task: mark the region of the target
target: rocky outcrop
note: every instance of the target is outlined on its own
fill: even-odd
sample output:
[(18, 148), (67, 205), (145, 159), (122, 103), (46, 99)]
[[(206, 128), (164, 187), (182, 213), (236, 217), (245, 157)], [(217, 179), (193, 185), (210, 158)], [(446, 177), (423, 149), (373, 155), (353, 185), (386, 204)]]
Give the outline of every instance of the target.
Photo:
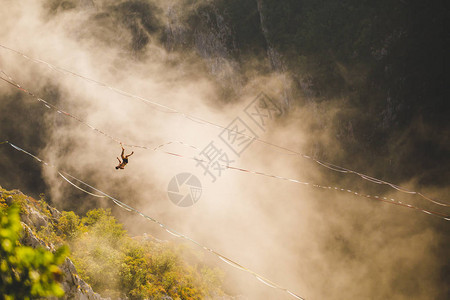
[(274, 44), (269, 37), (269, 29), (266, 24), (265, 9), (264, 4), (262, 0), (257, 0), (257, 6), (260, 19), (261, 30), (266, 41), (267, 47), (267, 56), (269, 60), (272, 70), (276, 73), (280, 74), (280, 81), (282, 84), (282, 97), (285, 110), (289, 108), (292, 96), (291, 95), (290, 79), (288, 75), (288, 69), (281, 53), (277, 49)]
[[(22, 210), (21, 217), (21, 223), (23, 230), (20, 241), (22, 245), (29, 246), (35, 248), (42, 247), (50, 251), (55, 251), (56, 247), (50, 243), (46, 243), (43, 239), (39, 238), (35, 232), (43, 227), (46, 227), (57, 221), (61, 214), (57, 209), (50, 206), (43, 201), (37, 201), (24, 195), (18, 189), (10, 192), (0, 191), (0, 196), (8, 206), (15, 202), (19, 201)], [(90, 285), (81, 279), (74, 265), (70, 259), (66, 258), (64, 262), (60, 267), (63, 274), (61, 283), (65, 292), (65, 296), (61, 299), (88, 300), (106, 300), (111, 298), (102, 298), (99, 294), (94, 292)], [(58, 298), (48, 298), (53, 300)]]
[(99, 294), (94, 292), (90, 285), (89, 285), (84, 281), (80, 278), (74, 265), (70, 259), (66, 258), (65, 262), (63, 264), (60, 268), (64, 275), (64, 279), (62, 283), (65, 294), (64, 299), (85, 300), (106, 300), (111, 298), (102, 298)]
[(23, 228), (23, 234), (21, 239), (21, 243), (26, 246), (29, 246), (34, 248), (41, 247), (45, 248), (46, 250), (53, 251), (55, 250), (55, 248), (52, 244), (48, 244), (44, 241), (35, 235), (30, 227), (26, 223), (22, 222), (21, 223), (21, 224)]
[(211, 2), (201, 8), (196, 10), (192, 17), (196, 19), (195, 26), (184, 21), (182, 17), (183, 12), (183, 7), (176, 5), (169, 6), (166, 11), (166, 15), (165, 36), (166, 34), (165, 47), (170, 51), (186, 47), (187, 45), (191, 44), (197, 53), (204, 61), (210, 73), (224, 89), (231, 89), (235, 93), (239, 93), (242, 87), (242, 82), (240, 65), (236, 59), (237, 48), (231, 24), (227, 20), (215, 5)]
[[(88, 300), (94, 300), (111, 299), (109, 298), (103, 298), (98, 294), (94, 292), (90, 285), (85, 282), (81, 278), (78, 274), (76, 268), (73, 263), (68, 257), (60, 267), (63, 274), (63, 279), (61, 283), (65, 292), (65, 295), (63, 299)], [(43, 247), (48, 250), (52, 251), (56, 250), (53, 244), (48, 244), (44, 241), (35, 235), (30, 226), (21, 221), (24, 231), (21, 241), (22, 245), (30, 246), (34, 248)]]

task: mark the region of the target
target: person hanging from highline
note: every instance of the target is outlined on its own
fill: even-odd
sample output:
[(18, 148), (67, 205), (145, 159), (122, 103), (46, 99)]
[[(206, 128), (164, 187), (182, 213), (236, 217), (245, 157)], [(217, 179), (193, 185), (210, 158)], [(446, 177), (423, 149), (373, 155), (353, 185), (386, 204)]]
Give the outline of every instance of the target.
[(133, 151), (132, 150), (131, 154), (125, 156), (124, 153), (124, 149), (121, 143), (122, 151), (121, 155), (122, 161), (117, 157), (118, 161), (119, 161), (119, 165), (114, 168), (119, 169), (124, 169), (124, 168), (128, 163), (128, 157), (132, 155), (135, 152)]

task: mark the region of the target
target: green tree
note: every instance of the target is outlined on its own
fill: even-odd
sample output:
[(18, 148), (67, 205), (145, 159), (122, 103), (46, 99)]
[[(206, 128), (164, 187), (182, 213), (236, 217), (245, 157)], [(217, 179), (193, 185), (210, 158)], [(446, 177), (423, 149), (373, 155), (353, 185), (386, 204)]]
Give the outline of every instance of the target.
[(121, 239), (125, 236), (126, 232), (123, 228), (123, 224), (118, 223), (116, 219), (111, 215), (111, 209), (101, 209), (96, 209), (88, 211), (85, 218), (84, 216), (81, 221), (87, 228), (90, 232), (94, 234), (103, 239), (110, 241), (113, 245), (117, 245)]
[(76, 238), (81, 231), (82, 227), (80, 217), (77, 215), (72, 211), (63, 211), (58, 221), (58, 225), (57, 227), (61, 233), (62, 237), (63, 238), (69, 240)]
[(95, 290), (105, 296), (115, 298), (119, 296), (117, 292), (118, 278), (118, 268), (123, 256), (121, 252), (121, 245), (126, 234), (122, 224), (118, 223), (116, 219), (111, 215), (111, 209), (100, 209), (89, 210), (85, 217), (81, 218), (81, 223), (76, 225), (76, 238), (70, 241), (72, 252), (72, 258), (82, 278), (88, 282)]
[(0, 212), (0, 294), (1, 299), (29, 299), (39, 297), (52, 296), (56, 296), (60, 297), (64, 295), (64, 291), (58, 282), (62, 275), (58, 266), (63, 262), (68, 253), (68, 249), (64, 247), (59, 248), (55, 253), (53, 253), (42, 248), (34, 249), (30, 247), (21, 246), (19, 242), (19, 234), (21, 229), (19, 213), (19, 209), (15, 204), (7, 209), (1, 207)]

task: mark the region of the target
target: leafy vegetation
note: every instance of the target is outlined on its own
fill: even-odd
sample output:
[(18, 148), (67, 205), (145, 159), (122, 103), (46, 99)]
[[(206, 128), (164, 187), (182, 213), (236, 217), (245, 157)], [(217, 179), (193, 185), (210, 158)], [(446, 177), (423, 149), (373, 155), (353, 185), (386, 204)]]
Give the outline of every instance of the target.
[(58, 266), (63, 262), (68, 253), (67, 247), (60, 247), (57, 251), (53, 253), (42, 248), (34, 249), (30, 247), (20, 245), (19, 240), (19, 234), (21, 229), (19, 213), (19, 207), (15, 204), (8, 208), (0, 207), (0, 294), (2, 299), (30, 299), (38, 297), (53, 296), (64, 296), (64, 291), (58, 282), (61, 277), (61, 272)]
[[(74, 218), (72, 224), (77, 224), (77, 233), (73, 234), (78, 237), (71, 240), (72, 258), (81, 275), (97, 291), (107, 296), (116, 297), (124, 294), (132, 299), (145, 299), (150, 296), (157, 299), (167, 296), (177, 299), (199, 299), (216, 294), (220, 294), (220, 275), (217, 270), (212, 270), (206, 267), (193, 267), (182, 261), (182, 249), (172, 245), (143, 240), (141, 241), (130, 238), (122, 227), (111, 214), (110, 210), (96, 209), (88, 212), (79, 222)], [(67, 226), (64, 222), (60, 232), (66, 231)]]
[[(0, 236), (1, 247), (1, 281), (0, 294), (8, 295), (11, 291), (19, 291), (11, 299), (24, 299), (28, 297), (52, 295), (60, 296), (62, 291), (56, 280), (60, 275), (57, 267), (68, 253), (70, 247), (70, 258), (74, 263), (81, 278), (91, 285), (94, 290), (104, 296), (115, 298), (127, 296), (131, 299), (163, 299), (168, 296), (177, 299), (201, 299), (224, 295), (221, 286), (223, 275), (220, 270), (211, 268), (201, 263), (191, 251), (183, 246), (154, 240), (150, 237), (131, 238), (121, 224), (112, 215), (110, 209), (98, 209), (90, 210), (82, 217), (71, 211), (64, 211), (53, 216), (51, 211), (55, 210), (46, 204), (43, 194), (39, 202), (17, 191), (8, 191), (0, 189), (0, 208), (2, 212)], [(37, 236), (47, 243), (61, 247), (54, 253), (43, 250), (20, 246), (18, 241), (20, 228), (19, 212), (27, 217), (31, 210), (37, 211), (49, 221), (46, 225), (36, 229), (31, 223), (30, 226)]]
[(49, 242), (60, 244), (69, 244), (71, 251), (71, 257), (81, 277), (92, 286), (95, 291), (105, 296), (116, 298), (124, 295), (132, 299), (146, 299), (150, 297), (157, 299), (169, 296), (175, 299), (201, 299), (223, 294), (221, 288), (222, 275), (219, 270), (209, 268), (200, 264), (195, 266), (185, 263), (182, 258), (186, 251), (183, 247), (171, 245), (144, 239), (138, 240), (129, 237), (123, 227), (111, 214), (111, 210), (99, 209), (93, 209), (81, 218), (73, 212), (63, 212), (58, 220), (49, 228), (44, 228), (39, 232), (40, 236)]

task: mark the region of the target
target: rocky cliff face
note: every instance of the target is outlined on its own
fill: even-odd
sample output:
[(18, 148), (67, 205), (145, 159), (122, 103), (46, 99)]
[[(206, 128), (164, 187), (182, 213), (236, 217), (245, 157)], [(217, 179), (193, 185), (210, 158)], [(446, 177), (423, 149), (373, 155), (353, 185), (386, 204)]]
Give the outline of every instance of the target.
[[(50, 251), (55, 251), (56, 247), (52, 243), (47, 243), (39, 237), (36, 233), (40, 228), (48, 226), (59, 218), (60, 212), (56, 209), (50, 206), (43, 201), (37, 201), (32, 198), (26, 196), (17, 190), (9, 192), (0, 189), (0, 196), (9, 205), (20, 200), (22, 209), (21, 222), (23, 228), (22, 237), (20, 241), (23, 245), (35, 248), (42, 247)], [(63, 278), (61, 283), (65, 292), (64, 299), (87, 300), (106, 300), (111, 298), (102, 298), (99, 294), (94, 292), (90, 285), (81, 279), (77, 272), (76, 268), (70, 259), (66, 258), (64, 262), (60, 267), (63, 274)]]
[[(254, 74), (256, 69), (265, 70), (260, 74), (273, 72), (279, 78), (282, 86), (281, 98), (287, 108), (292, 100), (290, 77), (284, 57), (277, 49), (270, 37), (270, 30), (266, 24), (266, 10), (262, 1), (241, 3), (244, 7), (251, 6), (250, 11), (242, 9), (242, 21), (238, 22), (234, 12), (230, 16), (230, 6), (234, 10), (240, 10), (238, 3), (226, 4), (220, 1), (207, 1), (189, 5), (187, 1), (180, 1), (175, 4), (165, 5), (160, 5), (162, 17), (158, 28), (159, 33), (153, 36), (159, 36), (162, 44), (168, 52), (176, 52), (185, 54), (194, 52), (196, 56), (200, 58), (211, 78), (216, 82), (222, 97), (224, 101), (236, 101), (248, 81), (253, 79), (248, 77), (248, 64), (256, 68), (250, 72)], [(251, 43), (248, 39), (258, 39), (257, 46)], [(130, 31), (134, 39), (140, 34)], [(249, 52), (257, 52), (256, 56), (249, 55)], [(145, 48), (143, 44), (141, 49)]]
[[(65, 293), (63, 299), (88, 300), (124, 300), (128, 297), (135, 299), (163, 299), (168, 300), (184, 298), (183, 295), (189, 295), (189, 299), (197, 299), (204, 298), (218, 300), (231, 300), (246, 299), (245, 297), (228, 295), (220, 289), (221, 282), (216, 280), (218, 275), (210, 276), (208, 272), (214, 272), (214, 270), (203, 267), (201, 273), (191, 268), (181, 269), (186, 262), (181, 255), (166, 261), (166, 257), (172, 257), (176, 254), (170, 250), (160, 250), (169, 242), (160, 240), (146, 234), (142, 236), (129, 237), (127, 242), (124, 236), (121, 241), (125, 243), (133, 241), (130, 245), (154, 245), (156, 248), (133, 248), (133, 254), (145, 250), (147, 256), (154, 260), (155, 265), (148, 264), (142, 257), (135, 260), (130, 256), (125, 259), (111, 263), (115, 266), (127, 265), (132, 280), (142, 280), (142, 272), (137, 269), (130, 269), (135, 263), (144, 264), (146, 270), (152, 270), (148, 275), (146, 283), (149, 289), (138, 294), (117, 292), (108, 295), (112, 298), (102, 296), (94, 291), (92, 287), (81, 278), (72, 260), (68, 258), (59, 266), (61, 271), (60, 282)], [(18, 190), (8, 191), (0, 188), (0, 207), (16, 204), (20, 207), (20, 212), (22, 231), (20, 241), (21, 245), (36, 248), (42, 247), (49, 251), (55, 252), (64, 241), (58, 238), (63, 230), (60, 224), (64, 223), (65, 212), (60, 213), (57, 209), (50, 206), (42, 199), (38, 201), (23, 194)], [(100, 273), (96, 275), (86, 274), (90, 277), (99, 276), (107, 279), (104, 283), (113, 289), (114, 281), (111, 276), (112, 272), (111, 265), (103, 264), (96, 265), (91, 259), (84, 264), (91, 268), (97, 268)], [(189, 294), (169, 293), (165, 291), (160, 282), (167, 280), (174, 280), (181, 283), (190, 280)], [(99, 259), (98, 255), (103, 256), (113, 256), (118, 254), (111, 252), (103, 252), (98, 246), (107, 240), (90, 239), (87, 243), (96, 247), (96, 255), (95, 259)], [(192, 272), (198, 272), (197, 280), (205, 280), (203, 285), (197, 285), (191, 276)], [(79, 263), (80, 253), (73, 249), (71, 257)], [(162, 281), (151, 281), (150, 277), (160, 277)], [(157, 265), (165, 265), (162, 271), (155, 269)], [(193, 293), (200, 288), (204, 288), (206, 292)], [(181, 285), (174, 288), (182, 290), (186, 287)], [(84, 252), (81, 256), (89, 256), (91, 253)], [(57, 300), (54, 296), (45, 299)], [(89, 232), (83, 232), (83, 236), (89, 235)], [(167, 266), (177, 264), (177, 268)], [(80, 247), (90, 247), (84, 244)], [(179, 274), (173, 279), (173, 274)], [(205, 283), (211, 284), (206, 288)], [(53, 244), (47, 241), (56, 241)], [(113, 226), (110, 222), (107, 226)], [(107, 239), (113, 239), (109, 235)], [(110, 248), (110, 245), (104, 248)]]
[[(78, 11), (87, 18), (80, 18), (80, 23), (72, 24), (75, 39), (93, 41), (91, 46), (110, 45), (139, 60), (149, 44), (162, 45), (168, 53), (176, 53), (189, 60), (194, 52), (218, 87), (218, 99), (236, 102), (248, 82), (259, 76), (276, 76), (281, 87), (278, 91), (263, 90), (282, 101), (286, 110), (294, 110), (297, 106), (310, 108), (310, 114), (322, 131), (328, 130), (348, 157), (321, 156), (322, 159), (341, 162), (354, 169), (369, 170), (373, 168), (377, 177), (390, 177), (397, 182), (409, 180), (414, 172), (424, 184), (448, 177), (448, 168), (442, 168), (437, 165), (448, 165), (448, 102), (446, 97), (445, 70), (442, 63), (446, 59), (441, 32), (446, 19), (438, 1), (431, 1), (424, 10), (420, 1), (411, 2), (399, 1), (387, 5), (382, 2), (367, 3), (354, 0), (338, 4), (334, 1), (289, 1), (282, 4), (276, 1), (263, 0), (251, 1), (228, 0), (200, 1), (154, 1), (132, 0), (54, 0), (46, 8), (50, 20), (67, 11)], [(17, 175), (0, 176), (4, 185), (23, 188), (40, 185), (39, 190), (45, 190), (45, 183), (36, 176), (23, 176)], [(0, 126), (5, 127), (5, 136), (19, 135), (18, 140), (23, 140), (16, 117), (3, 114), (0, 118)], [(34, 128), (39, 128), (27, 146), (35, 152), (45, 146), (44, 124), (37, 120)], [(23, 111), (23, 106), (5, 97), (1, 105), (5, 111)], [(342, 99), (338, 114), (334, 114), (332, 119), (322, 119), (328, 113), (333, 114), (333, 106), (337, 99)], [(357, 164), (352, 156), (366, 154), (375, 164), (364, 162)], [(327, 153), (326, 145), (318, 147), (314, 144), (309, 154)], [(7, 169), (12, 166), (9, 160), (0, 162), (0, 167)], [(431, 156), (431, 160), (418, 162), (414, 157)], [(27, 168), (37, 175), (40, 170), (30, 164)], [(14, 160), (21, 161), (20, 155), (8, 153)], [(412, 165), (409, 171), (401, 166)], [(446, 162), (436, 165), (437, 160)], [(440, 180), (442, 186), (446, 180)]]

